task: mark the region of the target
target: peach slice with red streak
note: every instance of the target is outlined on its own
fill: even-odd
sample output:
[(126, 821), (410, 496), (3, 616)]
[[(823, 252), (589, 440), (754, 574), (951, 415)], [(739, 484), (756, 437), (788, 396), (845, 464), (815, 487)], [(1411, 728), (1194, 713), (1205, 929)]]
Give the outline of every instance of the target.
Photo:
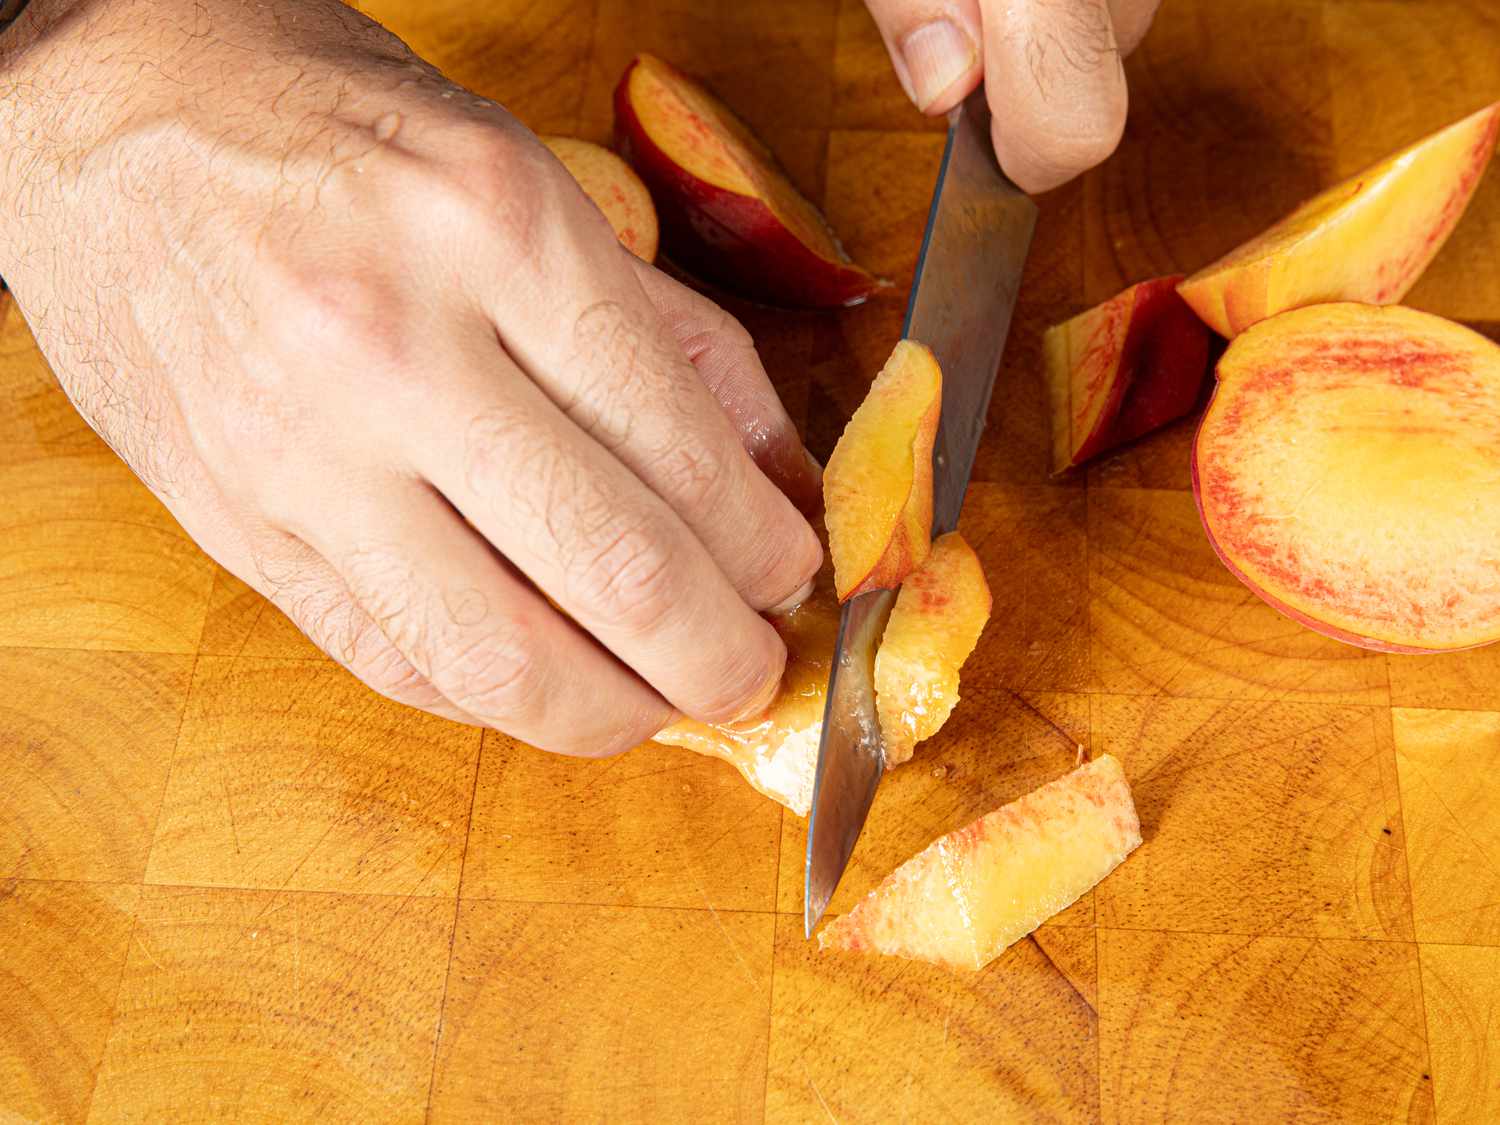
[(1052, 423), (1052, 470), (1058, 474), (1142, 436), (1193, 411), (1209, 366), (1210, 332), (1176, 292), (1181, 275), (1138, 283), (1103, 303), (1045, 332), (1044, 356)]
[(959, 699), (959, 671), (975, 647), (992, 609), (992, 596), (977, 555), (958, 532), (952, 532), (935, 539), (925, 563), (903, 581), (876, 654), (874, 677), (878, 712), (887, 768), (911, 759), (915, 744), (932, 736), (944, 725)]
[(916, 341), (901, 340), (845, 428), (828, 461), (823, 476), (825, 514), (838, 601), (875, 589), (894, 588), (925, 560), (930, 549), (930, 528), (933, 511), (933, 475), (932, 454), (941, 407), (942, 375), (932, 351)]
[(1316, 303), (1351, 301), (1385, 305), (1400, 302), (1458, 224), (1500, 137), (1499, 101), (1422, 140), (1312, 198), (1268, 230), (1187, 279), (1178, 287), (1186, 302), (1218, 333), (1229, 338), (1277, 312)]
[(1123, 769), (1115, 758), (1107, 754), (939, 839), (895, 870), (848, 913), (829, 923), (819, 934), (820, 948), (879, 953), (976, 971), (1097, 885), (1141, 843), (1140, 825)]
[(679, 720), (656, 735), (654, 740), (724, 760), (735, 766), (754, 789), (805, 817), (810, 810), (827, 687), (837, 635), (839, 614), (826, 569), (819, 577), (813, 597), (792, 611), (770, 618), (787, 647), (788, 656), (780, 687), (768, 709), (760, 716), (725, 724), (708, 724), (688, 719)]
[(850, 259), (818, 210), (793, 186), (770, 152), (729, 108), (696, 81), (654, 56), (642, 53), (626, 69), (614, 93), (616, 146), (637, 170), (657, 203), (666, 255), (687, 270), (730, 291), (769, 304), (799, 307), (838, 307), (860, 303), (885, 284)]
[(650, 195), (642, 181), (622, 158), (602, 146), (574, 138), (544, 135), (541, 140), (555, 155), (608, 220), (620, 242), (637, 257), (649, 263), (655, 260), (658, 243), (658, 220)]
[(1193, 465), (1194, 492), (1209, 539), (1228, 568), (1267, 603), (1308, 627), (1348, 643), (1386, 651), (1413, 652), (1460, 649), (1500, 641), (1500, 347), (1467, 328), (1409, 308), (1339, 303), (1289, 310), (1237, 336), (1218, 365), (1218, 384), (1196, 438)]

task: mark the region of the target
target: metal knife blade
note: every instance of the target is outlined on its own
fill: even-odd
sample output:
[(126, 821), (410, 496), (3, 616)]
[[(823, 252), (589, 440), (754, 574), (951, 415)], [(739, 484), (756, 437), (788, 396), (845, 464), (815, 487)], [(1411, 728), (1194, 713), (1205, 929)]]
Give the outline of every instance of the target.
[[(931, 347), (943, 372), (941, 418), (934, 448), (934, 536), (956, 528), (1008, 332), (1036, 216), (1035, 204), (1003, 175), (995, 159), (989, 131), (990, 115), (981, 87), (953, 112), (902, 333)], [(873, 670), (875, 651), (896, 594), (882, 589), (852, 598), (843, 608), (835, 657), (831, 668), (813, 797), (806, 858), (804, 912), (805, 934), (810, 938), (846, 867), (883, 774), (884, 758), (874, 699)]]

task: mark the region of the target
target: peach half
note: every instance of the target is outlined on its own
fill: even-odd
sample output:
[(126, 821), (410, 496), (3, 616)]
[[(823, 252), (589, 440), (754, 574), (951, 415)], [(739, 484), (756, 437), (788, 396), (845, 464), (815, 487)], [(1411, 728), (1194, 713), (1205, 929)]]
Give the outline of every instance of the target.
[(825, 514), (838, 601), (875, 589), (895, 588), (928, 557), (933, 510), (933, 474), (932, 453), (941, 409), (942, 375), (932, 351), (916, 341), (901, 340), (848, 423), (826, 465), (823, 477)]
[(911, 759), (916, 742), (927, 739), (943, 726), (959, 699), (959, 670), (975, 647), (992, 609), (992, 597), (978, 556), (958, 532), (948, 533), (935, 540), (926, 561), (902, 583), (877, 652), (874, 675), (878, 711), (887, 768)]
[(1052, 424), (1052, 471), (1058, 474), (1191, 413), (1208, 370), (1210, 332), (1176, 292), (1181, 275), (1139, 283), (1101, 304), (1049, 329), (1044, 336), (1044, 357)]
[(621, 243), (640, 259), (649, 263), (655, 260), (658, 243), (658, 220), (650, 195), (642, 181), (624, 160), (604, 147), (570, 137), (542, 136), (541, 140), (565, 167), (607, 219)]
[(1228, 568), (1266, 602), (1308, 627), (1349, 643), (1380, 650), (1410, 652), (1462, 649), (1500, 640), (1500, 347), (1469, 329), (1409, 308), (1339, 303), (1295, 309), (1262, 322), (1237, 337), (1218, 364), (1218, 385), (1196, 437), (1193, 465), (1194, 491), (1207, 536)]
[(880, 953), (976, 971), (1097, 885), (1141, 843), (1140, 825), (1123, 769), (1115, 758), (1105, 755), (941, 838), (895, 870), (849, 912), (828, 924), (819, 934), (820, 948)]
[(696, 81), (654, 56), (642, 54), (630, 63), (614, 93), (616, 146), (637, 170), (656, 202), (667, 256), (687, 270), (736, 294), (770, 304), (797, 307), (837, 307), (860, 303), (884, 284), (850, 259), (818, 210), (793, 186), (770, 152), (729, 108)]
[(1500, 130), (1499, 101), (1422, 140), (1308, 200), (1268, 230), (1187, 279), (1178, 288), (1185, 300), (1213, 330), (1229, 338), (1275, 313), (1310, 304), (1348, 300), (1381, 305), (1400, 302), (1442, 246), (1463, 213), (1494, 150)]

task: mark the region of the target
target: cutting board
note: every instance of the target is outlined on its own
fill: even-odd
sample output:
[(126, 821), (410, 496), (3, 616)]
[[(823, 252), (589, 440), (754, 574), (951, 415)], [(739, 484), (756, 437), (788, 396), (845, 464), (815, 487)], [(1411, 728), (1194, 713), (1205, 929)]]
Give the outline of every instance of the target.
[[(1361, 0), (1167, 0), (1150, 39), (1128, 63), (1133, 108), (1125, 143), (1108, 165), (1047, 196), (963, 525), (995, 587), (995, 615), (963, 677), (963, 702), (948, 728), (886, 782), (833, 909), (840, 911), (929, 840), (1067, 770), (1079, 745), (1119, 756), (1133, 783), (1147, 842), (1107, 883), (976, 976), (891, 960), (821, 955), (801, 937), (799, 884), (805, 827), (717, 762), (653, 746), (604, 762), (568, 761), (381, 701), (316, 651), (274, 610), (206, 558), (69, 409), (9, 300), (0, 310), (0, 1020), (0, 1112), (45, 1119), (158, 1120), (216, 1116), (463, 1121), (1486, 1121), (1500, 1113), (1500, 648), (1441, 658), (1389, 657), (1343, 646), (1299, 628), (1257, 601), (1219, 565), (1201, 533), (1189, 490), (1187, 421), (1068, 480), (1050, 480), (1038, 341), (1044, 328), (1138, 280), (1204, 264), (1322, 185), (1500, 95), (1500, 3)], [(734, 304), (816, 454), (825, 455), (896, 336), (943, 134), (907, 107), (859, 0), (377, 1), (365, 6), (460, 82), (507, 105), (535, 130), (607, 138), (611, 87), (634, 51), (646, 48), (705, 76), (763, 135), (861, 261), (896, 280), (893, 294), (846, 313), (794, 315)], [(1493, 173), (1410, 302), (1496, 333), (1500, 305), (1500, 174)]]

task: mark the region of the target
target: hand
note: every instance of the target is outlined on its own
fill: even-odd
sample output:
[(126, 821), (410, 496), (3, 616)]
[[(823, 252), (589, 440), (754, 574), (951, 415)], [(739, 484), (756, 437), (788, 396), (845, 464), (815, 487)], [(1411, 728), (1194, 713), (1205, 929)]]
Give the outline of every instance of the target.
[(786, 494), (815, 502), (819, 480), (743, 329), (720, 309), (631, 257), (557, 161), (503, 109), (449, 84), (383, 30), (335, 0), (250, 4), (235, 0), (37, 0), (0, 47), (0, 111), (9, 143), (0, 158), (0, 266), (70, 398), (211, 555), (278, 605), (325, 650), (385, 695), (566, 753), (609, 754), (649, 737), (678, 712), (723, 721), (769, 702), (786, 658), (777, 634), (758, 612), (798, 597), (822, 563), (819, 540)]
[(1126, 83), (1120, 61), (1145, 35), (1161, 0), (867, 0), (903, 85), (918, 108), (929, 114), (945, 114), (984, 81), (992, 118), (992, 136), (1001, 167), (1024, 190), (1035, 193), (1055, 187), (1105, 159), (1118, 146), (1128, 109)]

